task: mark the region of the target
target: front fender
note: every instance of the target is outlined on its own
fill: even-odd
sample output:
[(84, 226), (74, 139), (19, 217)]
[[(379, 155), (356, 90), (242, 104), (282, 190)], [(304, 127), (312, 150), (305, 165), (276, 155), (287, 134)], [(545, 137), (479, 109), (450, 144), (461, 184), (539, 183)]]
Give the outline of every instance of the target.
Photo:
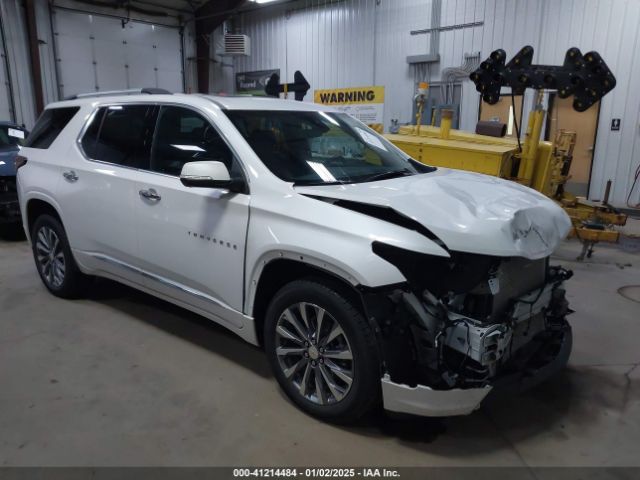
[(321, 255), (314, 251), (298, 246), (298, 248), (290, 245), (286, 248), (274, 248), (264, 252), (252, 263), (253, 267), (248, 273), (246, 285), (245, 312), (252, 312), (260, 278), (266, 266), (272, 261), (280, 259), (285, 259), (307, 264), (335, 275), (354, 286), (362, 285), (374, 287), (398, 283), (402, 283), (406, 281), (404, 277), (397, 268), (392, 265), (371, 253), (371, 257), (377, 257), (374, 261), (359, 265), (347, 265), (337, 258)]
[(372, 245), (375, 240), (422, 253), (448, 257), (448, 253), (433, 241), (420, 233), (371, 216), (300, 195), (281, 195), (270, 193), (252, 200), (246, 248), (245, 267), (245, 312), (252, 312), (257, 288), (262, 271), (269, 262), (277, 258), (284, 258), (308, 264), (336, 275), (352, 285), (372, 288), (407, 282), (398, 268), (373, 252)]

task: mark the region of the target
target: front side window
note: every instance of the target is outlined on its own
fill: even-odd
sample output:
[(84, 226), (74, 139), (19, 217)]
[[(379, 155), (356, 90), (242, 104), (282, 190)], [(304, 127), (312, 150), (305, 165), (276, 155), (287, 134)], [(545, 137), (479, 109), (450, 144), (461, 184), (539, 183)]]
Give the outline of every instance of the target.
[(89, 158), (119, 165), (135, 168), (148, 169), (150, 164), (151, 140), (157, 112), (157, 107), (152, 105), (119, 105), (100, 108), (92, 120), (82, 139), (82, 146), (85, 153)]
[(46, 109), (41, 115), (37, 121), (32, 131), (29, 135), (25, 143), (26, 147), (42, 149), (47, 149), (53, 142), (79, 110), (81, 107), (66, 107), (62, 108), (54, 108)]
[(208, 120), (197, 112), (187, 108), (171, 106), (163, 106), (160, 111), (153, 144), (150, 170), (157, 172), (176, 176), (180, 175), (183, 165), (188, 162), (201, 161), (220, 161), (226, 165), (233, 177), (238, 174), (237, 165), (233, 160), (233, 154), (225, 142)]
[(433, 167), (428, 167), (409, 158), (385, 139), (348, 115), (340, 113), (297, 111), (263, 111), (227, 110), (226, 114), (245, 138), (256, 154), (272, 172), (283, 180), (300, 185), (318, 185), (367, 182), (433, 171)]

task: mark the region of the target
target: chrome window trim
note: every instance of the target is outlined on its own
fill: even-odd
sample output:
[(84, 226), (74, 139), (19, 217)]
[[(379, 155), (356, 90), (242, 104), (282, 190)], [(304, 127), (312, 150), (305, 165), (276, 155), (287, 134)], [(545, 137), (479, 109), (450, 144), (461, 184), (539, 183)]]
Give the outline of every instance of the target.
[[(228, 139), (222, 132), (218, 126), (212, 121), (207, 113), (200, 108), (176, 102), (148, 101), (136, 101), (128, 102), (120, 101), (116, 102), (98, 103), (94, 108), (79, 133), (76, 139), (76, 145), (82, 156), (85, 161), (108, 165), (126, 169), (175, 179), (179, 180), (180, 177), (150, 170), (132, 167), (102, 160), (94, 159), (87, 155), (82, 146), (82, 140), (86, 132), (100, 109), (112, 106), (142, 105), (163, 106), (171, 106), (189, 109), (202, 116), (209, 122), (216, 131), (232, 153), (234, 158), (239, 164), (242, 171), (243, 179), (249, 188), (250, 184), (250, 177), (245, 166), (237, 152)], [(154, 136), (157, 125), (157, 119), (154, 128)]]

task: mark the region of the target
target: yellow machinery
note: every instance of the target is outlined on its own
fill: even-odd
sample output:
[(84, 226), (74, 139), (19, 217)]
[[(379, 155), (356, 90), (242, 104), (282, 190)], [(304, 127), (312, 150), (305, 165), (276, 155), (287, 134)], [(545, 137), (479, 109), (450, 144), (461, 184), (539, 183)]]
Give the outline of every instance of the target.
[[(451, 128), (452, 112), (443, 110), (440, 127), (416, 125), (402, 126), (398, 133), (385, 135), (389, 140), (413, 158), (429, 165), (472, 171), (508, 179), (530, 187), (555, 200), (563, 206), (572, 219), (573, 227), (571, 234), (582, 240), (583, 248), (579, 260), (591, 255), (594, 244), (600, 241), (617, 242), (620, 234), (611, 227), (626, 224), (626, 216), (615, 211), (607, 202), (608, 194), (603, 202), (591, 202), (564, 191), (576, 138), (575, 132), (560, 130), (553, 142), (541, 141), (541, 134), (546, 112), (542, 104), (542, 82), (550, 83), (551, 74), (543, 69), (552, 69), (553, 75), (561, 75), (560, 67), (531, 66), (529, 61), (534, 49), (526, 46), (506, 67), (508, 71), (496, 71), (495, 65), (487, 68), (484, 61), (480, 68), (492, 72), (490, 81), (483, 83), (475, 72), (471, 76), (486, 102), (493, 103), (497, 101), (495, 77), (500, 76), (516, 75), (516, 81), (521, 83), (531, 70), (517, 69), (513, 65), (522, 65), (526, 68), (535, 67), (535, 74), (545, 75), (539, 84), (529, 78), (525, 85), (515, 85), (502, 81), (519, 94), (528, 86), (538, 90), (535, 108), (530, 113), (524, 141), (520, 146), (516, 139), (480, 135)], [(582, 91), (576, 88), (576, 80), (567, 73), (567, 83), (573, 90), (563, 86), (563, 77), (553, 83), (563, 98), (573, 93), (576, 97), (573, 107), (582, 112), (595, 102), (595, 98), (608, 92), (616, 83), (612, 75), (605, 75), (606, 86), (596, 94), (596, 87), (588, 84), (587, 99), (583, 98)], [(491, 57), (504, 68), (504, 51), (496, 51)], [(578, 49), (571, 49), (567, 54), (566, 67), (569, 59), (582, 58)], [(585, 58), (597, 58), (608, 72), (606, 66), (595, 52), (589, 52)], [(576, 75), (574, 67), (569, 73)], [(489, 87), (494, 92), (488, 94)]]

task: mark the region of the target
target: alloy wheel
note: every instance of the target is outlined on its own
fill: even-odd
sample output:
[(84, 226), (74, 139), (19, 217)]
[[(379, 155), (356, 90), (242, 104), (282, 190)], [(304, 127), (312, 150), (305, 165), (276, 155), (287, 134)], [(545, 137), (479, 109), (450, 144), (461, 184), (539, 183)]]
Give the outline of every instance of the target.
[(286, 379), (291, 382), (300, 395), (313, 403), (320, 405), (334, 404), (341, 401), (348, 393), (352, 385), (354, 377), (354, 359), (347, 335), (334, 317), (327, 311), (321, 307), (312, 303), (300, 302), (286, 308), (279, 317), (276, 328), (276, 354), (279, 365)]
[(58, 288), (63, 284), (65, 275), (65, 260), (61, 243), (57, 234), (53, 229), (45, 225), (38, 230), (36, 237), (36, 255), (40, 272), (50, 287)]

